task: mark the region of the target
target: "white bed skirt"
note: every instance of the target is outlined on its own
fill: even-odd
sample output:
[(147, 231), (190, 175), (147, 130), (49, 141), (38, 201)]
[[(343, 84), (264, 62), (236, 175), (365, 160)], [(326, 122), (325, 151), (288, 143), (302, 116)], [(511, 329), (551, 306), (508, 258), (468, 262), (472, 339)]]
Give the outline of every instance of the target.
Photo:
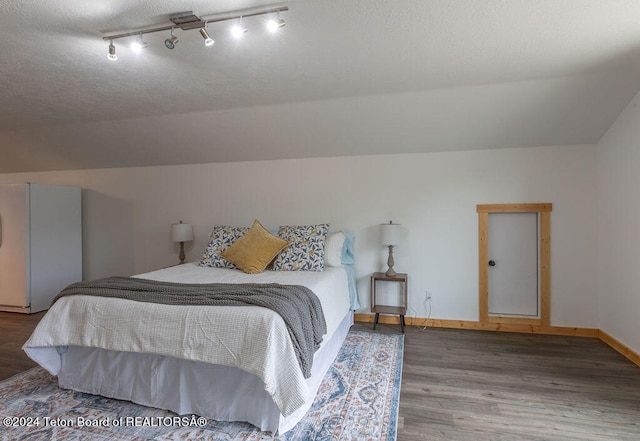
[(293, 428), (302, 418), (311, 406), (323, 378), (339, 351), (353, 322), (353, 313), (351, 310), (343, 319), (333, 335), (325, 340), (314, 356), (311, 378), (306, 379), (310, 394), (306, 404), (285, 418), (264, 388), (263, 382), (256, 376), (238, 368), (148, 354), (112, 351), (96, 348), (70, 346), (62, 358), (62, 366), (58, 376), (59, 385), (63, 388), (129, 401), (152, 407), (170, 410), (180, 414), (194, 414), (221, 421), (243, 421), (251, 423), (262, 430), (281, 434)]

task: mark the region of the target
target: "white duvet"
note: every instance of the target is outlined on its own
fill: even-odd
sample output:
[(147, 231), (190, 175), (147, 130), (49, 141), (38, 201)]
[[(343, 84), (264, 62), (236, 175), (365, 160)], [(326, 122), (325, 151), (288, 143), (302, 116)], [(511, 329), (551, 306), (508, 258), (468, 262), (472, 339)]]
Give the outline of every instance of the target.
[[(285, 323), (277, 313), (264, 308), (252, 306), (181, 306), (144, 303), (120, 299), (85, 296), (70, 296), (58, 300), (43, 318), (23, 348), (28, 355), (55, 376), (60, 370), (62, 361), (61, 348), (68, 346), (83, 346), (117, 351), (155, 354), (241, 368), (259, 377), (283, 415), (288, 416), (310, 399), (310, 392), (299, 366)], [(349, 297), (346, 273), (343, 268), (328, 268), (323, 272), (282, 272), (268, 271), (255, 275), (245, 274), (237, 270), (204, 268), (192, 263), (143, 274), (136, 277), (162, 281), (190, 283), (276, 283), (307, 286), (319, 297), (325, 316), (328, 336), (333, 333), (349, 308)]]

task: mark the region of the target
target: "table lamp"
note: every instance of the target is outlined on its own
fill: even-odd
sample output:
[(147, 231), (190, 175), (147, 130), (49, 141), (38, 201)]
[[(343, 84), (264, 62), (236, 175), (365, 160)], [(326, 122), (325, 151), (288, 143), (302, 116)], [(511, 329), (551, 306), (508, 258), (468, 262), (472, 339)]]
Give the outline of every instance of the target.
[(184, 242), (192, 241), (194, 238), (192, 225), (183, 223), (180, 221), (179, 223), (171, 225), (171, 241), (180, 243), (180, 255), (179, 253), (180, 264), (183, 264), (185, 260)]

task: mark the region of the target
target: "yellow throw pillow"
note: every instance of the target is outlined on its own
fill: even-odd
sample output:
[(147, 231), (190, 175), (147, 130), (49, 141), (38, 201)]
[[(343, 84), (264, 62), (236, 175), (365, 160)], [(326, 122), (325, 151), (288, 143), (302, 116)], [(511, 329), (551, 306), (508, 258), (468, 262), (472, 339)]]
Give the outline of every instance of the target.
[(246, 234), (238, 239), (235, 243), (222, 252), (220, 255), (234, 264), (240, 269), (246, 273), (251, 274), (256, 274), (262, 272), (266, 267), (278, 254), (282, 250), (288, 245), (287, 241), (271, 234), (256, 220)]

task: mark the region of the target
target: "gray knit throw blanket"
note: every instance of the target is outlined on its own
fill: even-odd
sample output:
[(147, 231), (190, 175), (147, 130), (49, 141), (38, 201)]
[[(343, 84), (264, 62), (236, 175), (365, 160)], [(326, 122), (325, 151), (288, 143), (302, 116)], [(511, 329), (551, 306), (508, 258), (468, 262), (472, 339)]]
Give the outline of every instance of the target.
[(96, 280), (74, 283), (63, 290), (54, 298), (52, 305), (62, 297), (74, 295), (88, 295), (119, 298), (137, 301), (175, 305), (198, 305), (231, 306), (251, 305), (264, 307), (273, 310), (282, 317), (287, 327), (302, 371), (305, 378), (310, 378), (314, 353), (319, 347), (326, 332), (326, 323), (319, 299), (309, 288), (297, 285), (265, 284), (226, 284), (222, 283), (202, 284), (189, 284), (165, 282), (126, 277), (110, 277)]

